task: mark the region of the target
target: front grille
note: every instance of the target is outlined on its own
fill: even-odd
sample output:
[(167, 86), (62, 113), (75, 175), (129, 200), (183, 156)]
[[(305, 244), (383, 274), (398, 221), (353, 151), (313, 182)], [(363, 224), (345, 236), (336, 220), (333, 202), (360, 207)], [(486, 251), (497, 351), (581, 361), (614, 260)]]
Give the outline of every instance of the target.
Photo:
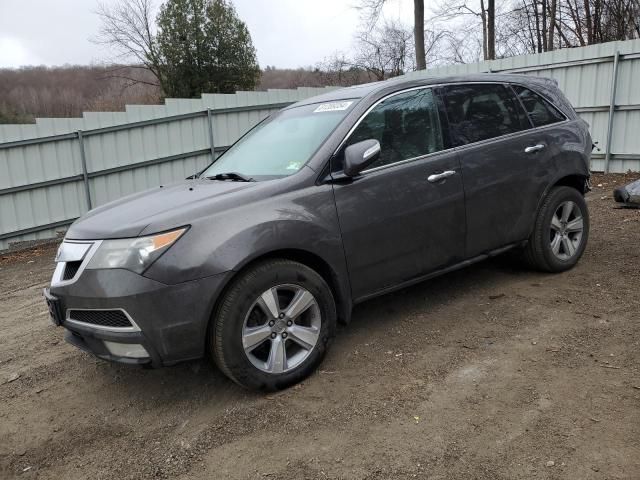
[(75, 277), (75, 276), (79, 269), (82, 263), (82, 261), (74, 261), (70, 262), (66, 262), (65, 269), (63, 275), (63, 280), (70, 280)]
[(124, 313), (123, 311), (119, 310), (70, 310), (69, 314), (69, 318), (76, 321), (98, 326), (122, 328), (132, 327), (132, 323)]

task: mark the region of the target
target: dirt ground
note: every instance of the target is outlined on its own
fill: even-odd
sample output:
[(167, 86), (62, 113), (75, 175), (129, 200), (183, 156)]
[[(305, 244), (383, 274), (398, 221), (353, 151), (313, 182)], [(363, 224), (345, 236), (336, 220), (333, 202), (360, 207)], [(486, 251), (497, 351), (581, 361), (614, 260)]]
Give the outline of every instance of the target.
[(0, 258), (0, 478), (95, 479), (189, 478), (272, 479), (352, 478), (357, 479), (601, 479), (640, 478), (640, 210), (616, 209), (611, 189), (638, 176), (594, 176), (594, 191), (587, 196), (592, 218), (591, 237), (585, 255), (575, 270), (559, 275), (536, 274), (517, 267), (509, 258), (499, 258), (357, 306), (352, 324), (341, 329), (321, 369), (297, 387), (275, 394), (256, 394), (240, 389), (204, 360), (155, 371), (107, 364), (64, 343), (62, 329), (50, 325), (41, 294), (53, 271), (54, 247), (48, 246)]

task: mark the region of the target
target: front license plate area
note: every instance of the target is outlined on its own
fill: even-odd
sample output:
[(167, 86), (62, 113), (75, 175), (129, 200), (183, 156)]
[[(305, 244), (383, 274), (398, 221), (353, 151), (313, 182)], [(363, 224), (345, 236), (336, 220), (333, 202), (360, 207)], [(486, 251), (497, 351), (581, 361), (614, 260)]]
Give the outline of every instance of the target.
[(59, 299), (51, 294), (46, 287), (43, 292), (44, 297), (50, 314), (50, 319), (54, 325), (59, 326), (62, 324), (62, 317), (61, 312), (60, 303)]

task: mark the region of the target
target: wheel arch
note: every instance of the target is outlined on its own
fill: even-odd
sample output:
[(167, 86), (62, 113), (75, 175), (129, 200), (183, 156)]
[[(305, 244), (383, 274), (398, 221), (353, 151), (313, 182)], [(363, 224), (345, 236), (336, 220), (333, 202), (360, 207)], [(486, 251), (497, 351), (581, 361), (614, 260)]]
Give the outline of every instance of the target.
[(551, 188), (558, 186), (568, 186), (573, 188), (577, 190), (583, 194), (587, 193), (590, 189), (588, 181), (590, 176), (582, 174), (571, 174), (562, 177), (558, 179), (549, 187), (545, 193), (545, 197)]
[(567, 186), (575, 189), (584, 195), (590, 190), (589, 180), (589, 176), (581, 173), (572, 173), (570, 174), (561, 175), (550, 182), (543, 192), (538, 201), (536, 212), (537, 214), (545, 199), (553, 188), (560, 186)]

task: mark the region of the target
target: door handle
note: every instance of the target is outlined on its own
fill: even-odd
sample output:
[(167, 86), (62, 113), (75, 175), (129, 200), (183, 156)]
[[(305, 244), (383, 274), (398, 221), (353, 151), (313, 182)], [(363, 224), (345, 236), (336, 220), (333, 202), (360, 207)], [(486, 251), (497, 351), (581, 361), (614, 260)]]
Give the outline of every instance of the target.
[(525, 153), (534, 153), (538, 151), (543, 150), (545, 147), (545, 145), (541, 144), (536, 144), (538, 145), (530, 146), (526, 147), (524, 150)]
[(432, 183), (435, 183), (447, 178), (451, 176), (456, 174), (456, 172), (454, 171), (444, 171), (444, 172), (437, 174), (432, 174), (428, 176), (427, 180)]

